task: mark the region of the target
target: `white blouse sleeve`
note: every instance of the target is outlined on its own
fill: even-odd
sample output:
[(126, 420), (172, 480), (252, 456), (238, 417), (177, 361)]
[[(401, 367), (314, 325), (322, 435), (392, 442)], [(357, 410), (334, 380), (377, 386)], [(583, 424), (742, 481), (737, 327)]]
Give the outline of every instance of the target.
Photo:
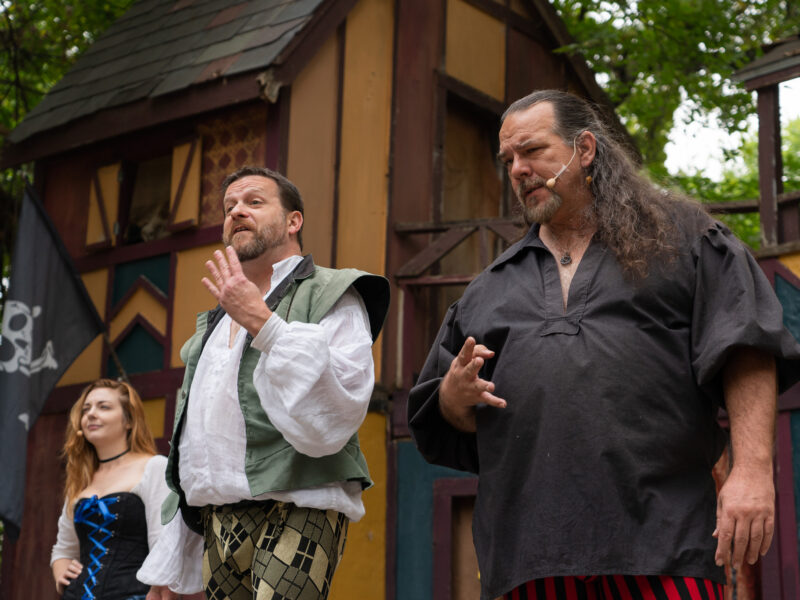
[(374, 383), (372, 341), (366, 308), (359, 294), (351, 287), (318, 324), (294, 322), (288, 323), (273, 313), (251, 344), (263, 353), (254, 371), (253, 380), (262, 405), (271, 422), (297, 451), (315, 458), (338, 452), (358, 429), (366, 415)]
[(152, 549), (162, 529), (161, 520), (161, 507), (162, 503), (169, 493), (165, 477), (167, 458), (161, 455), (155, 455), (147, 463), (141, 480), (132, 491), (141, 497), (145, 507), (145, 514), (147, 523), (148, 541), (148, 546)]
[(190, 530), (178, 512), (170, 522), (165, 525), (143, 564), (137, 573), (137, 580), (148, 585), (168, 586), (170, 590), (179, 594), (193, 594), (203, 591), (202, 571), (204, 538)]
[(137, 579), (148, 585), (168, 586), (172, 591), (181, 594), (191, 594), (202, 591), (202, 566), (203, 538), (186, 528), (179, 513), (164, 527), (161, 523), (161, 506), (169, 491), (165, 479), (167, 458), (158, 454), (148, 461), (142, 480), (134, 490), (143, 499), (146, 509), (149, 547), (150, 551), (144, 563), (137, 573)]
[(58, 559), (67, 558), (76, 560), (80, 560), (80, 546), (73, 519), (68, 516), (67, 504), (65, 500), (58, 522), (57, 540), (51, 551), (50, 566)]

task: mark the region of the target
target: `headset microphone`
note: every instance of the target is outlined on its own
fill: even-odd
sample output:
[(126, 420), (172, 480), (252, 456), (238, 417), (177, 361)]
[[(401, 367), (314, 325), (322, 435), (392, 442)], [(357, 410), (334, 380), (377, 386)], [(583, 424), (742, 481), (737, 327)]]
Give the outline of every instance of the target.
[(549, 189), (554, 189), (558, 179), (569, 166), (574, 159), (576, 154), (577, 149), (576, 144), (577, 138), (575, 138), (573, 142), (573, 155), (565, 166), (562, 162), (562, 168), (555, 174), (555, 176), (549, 179), (545, 182), (545, 186)]

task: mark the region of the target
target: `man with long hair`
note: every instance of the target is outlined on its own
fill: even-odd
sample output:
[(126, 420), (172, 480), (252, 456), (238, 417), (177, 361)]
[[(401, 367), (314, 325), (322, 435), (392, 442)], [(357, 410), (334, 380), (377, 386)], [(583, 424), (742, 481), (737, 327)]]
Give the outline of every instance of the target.
[[(471, 283), (460, 300), (451, 307), (409, 399), (409, 425), (417, 445), (428, 461), (479, 474), (473, 532), (480, 567), (483, 598), (620, 598), (721, 599), (725, 564), (753, 563), (768, 550), (775, 525), (772, 456), (777, 390), (793, 385), (799, 376), (800, 346), (783, 327), (781, 306), (755, 261), (728, 229), (705, 214), (699, 204), (659, 188), (638, 173), (634, 162), (588, 102), (568, 93), (544, 89), (512, 103), (501, 119), (499, 154), (530, 230)], [(716, 419), (719, 406), (729, 413), (733, 467), (717, 497), (711, 471), (727, 441)]]
[(360, 448), (357, 432), (366, 415), (374, 383), (372, 344), (380, 331), (388, 306), (388, 283), (384, 278), (351, 269), (327, 269), (315, 265), (310, 255), (302, 256), (303, 201), (296, 187), (281, 174), (261, 167), (242, 167), (223, 181), (223, 250), (216, 251), (206, 265), (210, 274), (201, 281), (220, 305), (198, 317), (196, 331), (180, 352), (187, 368), (177, 404), (167, 475), (172, 494), (163, 504), (164, 540), (149, 556), (139, 577), (160, 584), (166, 578), (173, 590), (199, 591), (170, 578), (188, 558), (175, 548), (192, 546), (202, 536), (203, 557), (195, 563), (208, 599), (263, 600), (274, 598), (326, 599), (344, 547), (348, 523), (363, 517), (362, 491), (371, 485), (366, 460)]

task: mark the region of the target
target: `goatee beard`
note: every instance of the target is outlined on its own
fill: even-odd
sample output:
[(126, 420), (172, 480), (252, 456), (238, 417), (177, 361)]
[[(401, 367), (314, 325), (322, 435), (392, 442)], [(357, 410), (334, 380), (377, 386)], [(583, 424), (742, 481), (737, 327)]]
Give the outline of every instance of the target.
[(233, 245), (232, 236), (223, 239), (224, 245), (234, 247), (240, 262), (246, 262), (258, 258), (266, 252), (282, 244), (285, 234), (285, 230), (283, 236), (278, 235), (275, 227), (266, 226), (257, 231), (253, 232), (253, 239), (246, 243), (238, 247)]
[(530, 205), (524, 199), (528, 192), (544, 185), (544, 180), (540, 178), (526, 179), (521, 182), (516, 192), (517, 199), (520, 204), (526, 225), (530, 226), (536, 223), (545, 224), (551, 220), (562, 204), (562, 199), (554, 190), (549, 190), (550, 197), (542, 203)]

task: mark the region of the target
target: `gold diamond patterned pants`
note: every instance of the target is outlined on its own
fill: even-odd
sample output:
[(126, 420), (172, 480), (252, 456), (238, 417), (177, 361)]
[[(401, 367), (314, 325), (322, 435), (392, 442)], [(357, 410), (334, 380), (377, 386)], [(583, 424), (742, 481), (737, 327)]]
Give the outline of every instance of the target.
[(205, 535), (203, 574), (206, 597), (210, 600), (325, 600), (328, 596), (332, 578), (343, 552), (349, 520), (342, 513), (298, 507), (290, 503), (263, 501), (220, 506), (209, 506), (202, 509)]

